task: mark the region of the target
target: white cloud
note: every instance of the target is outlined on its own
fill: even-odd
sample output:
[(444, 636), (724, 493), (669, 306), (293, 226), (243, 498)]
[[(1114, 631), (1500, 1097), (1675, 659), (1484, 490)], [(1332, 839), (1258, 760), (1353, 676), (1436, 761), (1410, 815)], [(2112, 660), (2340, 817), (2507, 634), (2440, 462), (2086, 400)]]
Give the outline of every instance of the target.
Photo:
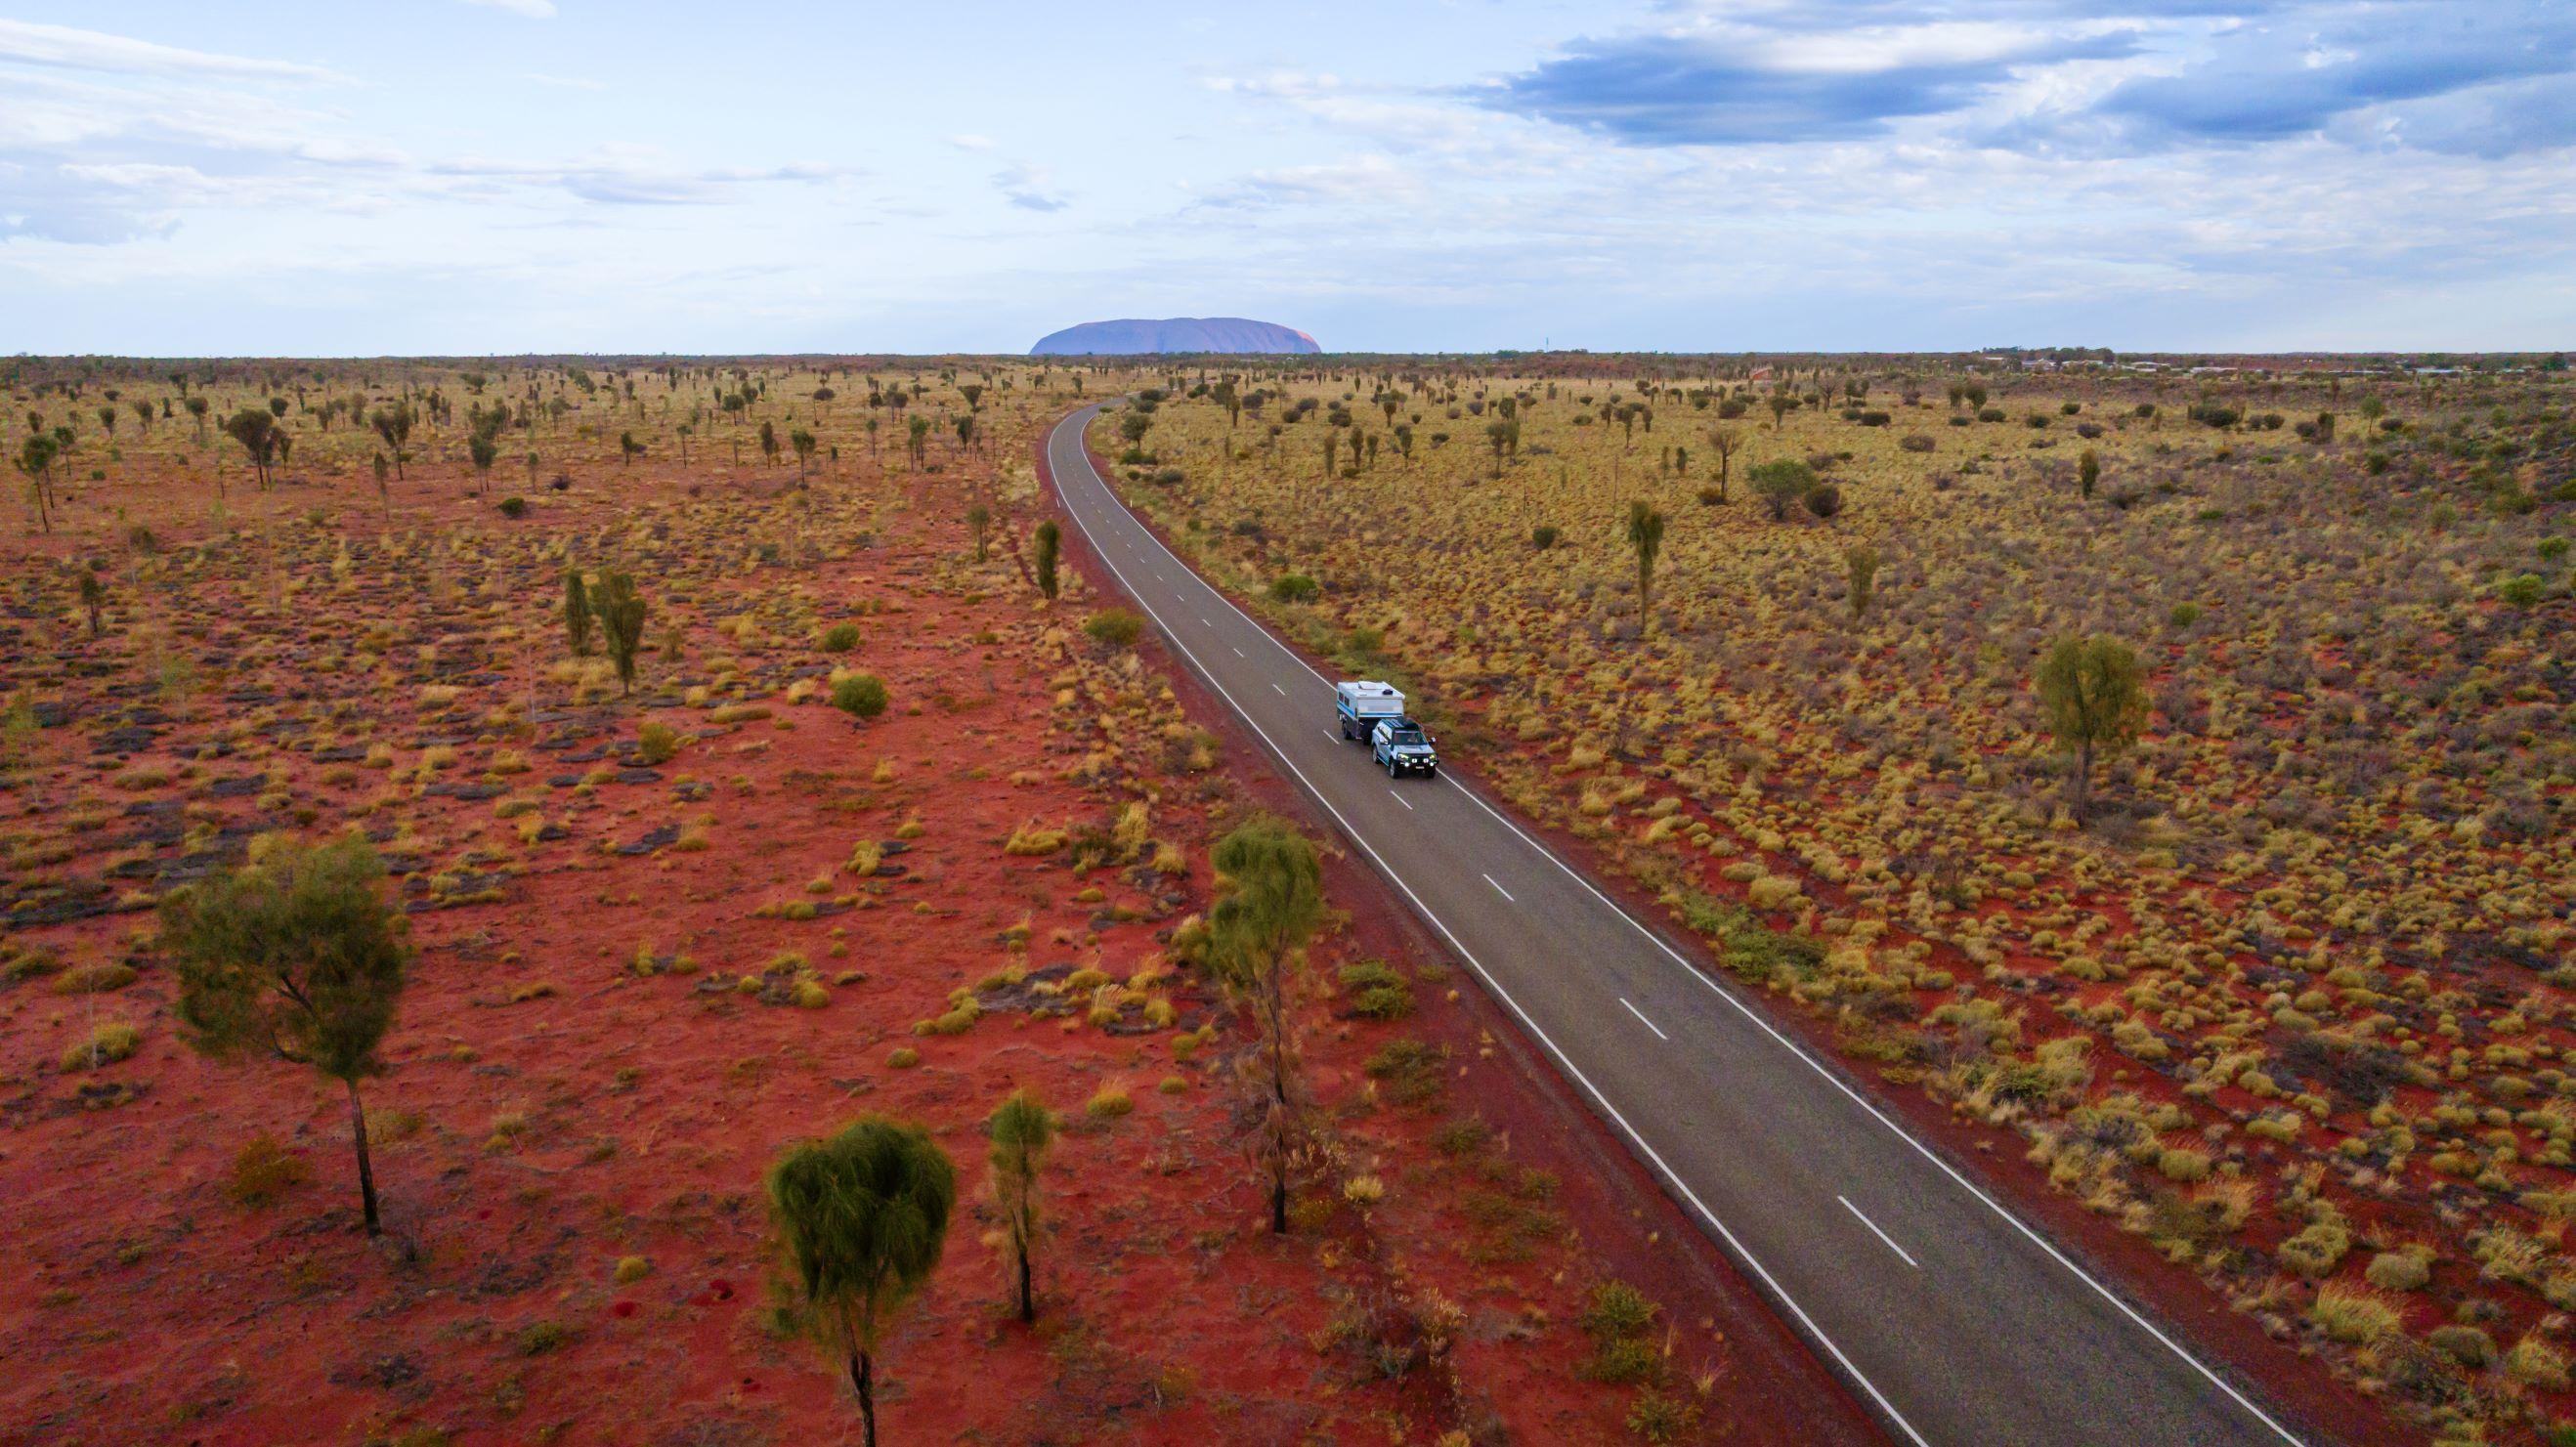
[(505, 11), (532, 19), (550, 19), (556, 16), (557, 10), (553, 0), (463, 0), (466, 4)]
[(971, 152), (987, 152), (996, 149), (998, 143), (990, 138), (979, 134), (969, 133), (952, 134), (946, 138), (948, 144), (960, 150)]
[(0, 61), (124, 74), (326, 82), (344, 79), (325, 68), (271, 59), (192, 50), (98, 32), (52, 25), (0, 19)]
[(993, 174), (992, 183), (1013, 207), (1044, 213), (1063, 211), (1070, 203), (1070, 198), (1053, 188), (1048, 173), (1042, 168), (1023, 163), (1014, 163)]

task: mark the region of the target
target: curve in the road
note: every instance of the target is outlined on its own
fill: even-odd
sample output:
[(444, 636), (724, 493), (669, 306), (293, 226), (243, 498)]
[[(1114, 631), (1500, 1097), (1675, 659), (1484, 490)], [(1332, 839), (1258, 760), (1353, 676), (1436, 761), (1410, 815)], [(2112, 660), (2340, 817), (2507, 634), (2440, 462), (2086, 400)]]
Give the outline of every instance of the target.
[(1489, 802), (1445, 770), (1432, 785), (1393, 783), (1349, 747), (1331, 724), (1330, 681), (1180, 560), (1122, 504), (1093, 467), (1083, 436), (1097, 403), (1068, 416), (1046, 438), (1045, 461), (1059, 500), (1096, 555), (1194, 670), (1232, 709), (1651, 1166), (1895, 1430), (1917, 1444), (2298, 1442), (2275, 1417), (2025, 1222)]

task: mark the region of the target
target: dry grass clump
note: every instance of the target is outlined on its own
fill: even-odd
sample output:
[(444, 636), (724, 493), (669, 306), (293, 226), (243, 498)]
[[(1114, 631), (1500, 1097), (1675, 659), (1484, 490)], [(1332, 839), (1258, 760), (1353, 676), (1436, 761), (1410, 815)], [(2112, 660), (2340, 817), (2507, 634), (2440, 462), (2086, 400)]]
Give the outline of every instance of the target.
[(304, 1158), (287, 1150), (275, 1137), (264, 1132), (253, 1137), (236, 1151), (226, 1185), (226, 1194), (238, 1204), (253, 1207), (268, 1206), (309, 1178), (310, 1168)]
[(59, 1067), (66, 1072), (96, 1068), (130, 1058), (140, 1046), (140, 1033), (133, 1024), (123, 1021), (110, 1021), (97, 1024), (80, 1040), (67, 1047), (59, 1058)]

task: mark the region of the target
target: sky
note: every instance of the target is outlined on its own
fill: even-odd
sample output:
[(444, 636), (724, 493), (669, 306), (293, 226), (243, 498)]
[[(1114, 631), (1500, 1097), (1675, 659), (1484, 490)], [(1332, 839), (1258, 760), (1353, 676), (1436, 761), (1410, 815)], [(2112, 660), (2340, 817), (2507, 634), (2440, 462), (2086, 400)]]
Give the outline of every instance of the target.
[(1115, 316), (1242, 315), (1306, 329), (1331, 350), (1954, 350), (2013, 344), (2179, 351), (2532, 350), (2576, 347), (2576, 3), (2564, 0), (1473, 0), (1230, 6), (608, 0), (0, 1), (0, 352), (154, 355), (490, 355), (529, 352), (1018, 352), (1059, 326)]

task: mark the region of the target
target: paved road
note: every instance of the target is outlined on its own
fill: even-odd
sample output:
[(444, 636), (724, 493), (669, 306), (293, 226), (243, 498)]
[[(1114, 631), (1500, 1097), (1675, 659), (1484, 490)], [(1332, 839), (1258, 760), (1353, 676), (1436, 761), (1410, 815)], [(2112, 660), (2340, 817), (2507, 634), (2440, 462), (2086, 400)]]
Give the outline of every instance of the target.
[(2296, 1441), (2284, 1427), (2045, 1241), (1471, 790), (1452, 779), (1391, 781), (1336, 730), (1330, 683), (1181, 563), (1117, 500), (1089, 463), (1081, 436), (1098, 403), (1063, 421), (1047, 440), (1050, 468), (1064, 508), (1102, 559), (1197, 673), (1216, 689), (1649, 1164), (1903, 1439), (1937, 1444), (2211, 1443)]

